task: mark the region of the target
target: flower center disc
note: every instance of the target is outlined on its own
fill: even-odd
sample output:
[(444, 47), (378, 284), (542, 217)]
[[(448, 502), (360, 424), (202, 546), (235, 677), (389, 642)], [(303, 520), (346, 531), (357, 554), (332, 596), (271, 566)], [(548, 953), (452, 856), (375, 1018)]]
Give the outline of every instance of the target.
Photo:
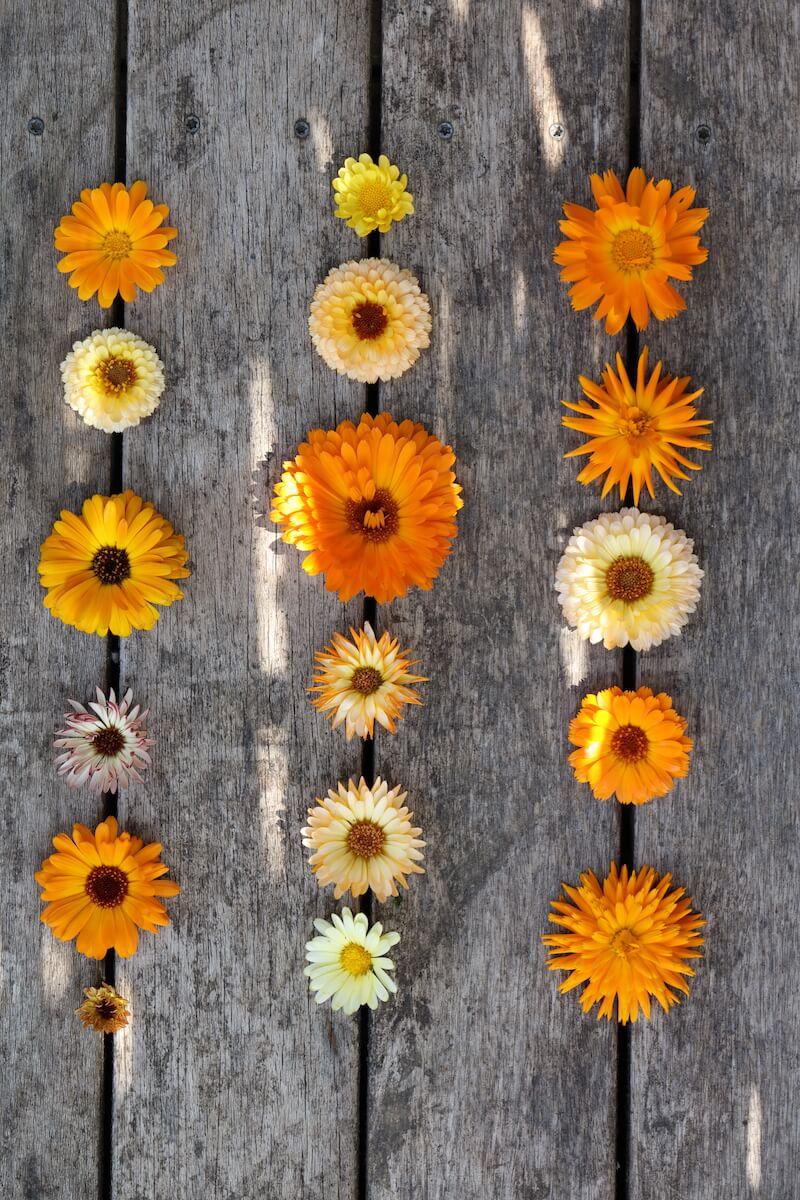
[(90, 566), (102, 584), (118, 584), (131, 576), (129, 556), (125, 550), (117, 547), (101, 547), (96, 553)]
[(99, 365), (98, 372), (104, 388), (107, 392), (118, 393), (131, 387), (137, 381), (137, 374), (133, 363), (127, 359), (116, 357), (110, 357)]
[(368, 859), (380, 853), (385, 843), (385, 835), (382, 829), (371, 821), (363, 821), (355, 824), (351, 827), (347, 837), (347, 847), (356, 857)]
[(132, 242), (130, 236), (124, 232), (113, 230), (106, 235), (103, 244), (103, 249), (108, 256), (113, 260), (120, 260), (128, 257), (132, 248)]
[(612, 952), (621, 958), (627, 958), (639, 949), (639, 943), (637, 939), (630, 929), (623, 928), (616, 931), (611, 939), (610, 946)]
[(346, 515), (350, 528), (361, 533), (371, 541), (386, 541), (398, 529), (398, 506), (385, 489), (378, 489), (371, 500), (347, 501)]
[(362, 340), (374, 340), (382, 334), (388, 325), (388, 317), (382, 305), (369, 301), (365, 301), (352, 310), (351, 321), (356, 335)]
[(359, 206), (366, 216), (373, 217), (377, 215), (381, 209), (385, 209), (391, 200), (391, 193), (386, 184), (379, 180), (372, 180), (364, 183), (359, 191), (358, 198)]
[(636, 437), (640, 437), (648, 430), (650, 422), (648, 415), (637, 407), (632, 407), (628, 411), (626, 419), (621, 423), (620, 432), (628, 436)]
[(116, 1015), (116, 1008), (112, 1001), (107, 999), (103, 999), (96, 1003), (96, 1014), (101, 1020), (108, 1021), (112, 1020)]
[(629, 724), (621, 727), (613, 734), (610, 744), (611, 751), (618, 757), (628, 762), (638, 762), (646, 756), (649, 745), (649, 741), (645, 732), (641, 727)]
[(340, 963), (343, 969), (353, 976), (360, 977), (368, 973), (372, 965), (372, 956), (363, 946), (351, 942), (344, 947), (341, 954)]
[(114, 866), (103, 865), (92, 868), (86, 880), (85, 887), (86, 893), (94, 904), (102, 908), (114, 908), (122, 904), (128, 892), (128, 876), (119, 868)]
[(353, 675), (351, 682), (353, 689), (366, 696), (375, 693), (381, 686), (384, 680), (379, 672), (373, 668), (365, 668), (363, 667), (356, 670)]
[(655, 255), (655, 248), (652, 238), (648, 232), (638, 229), (627, 229), (619, 233), (614, 239), (611, 252), (614, 263), (620, 271), (627, 273), (640, 273), (646, 270), (652, 265)]
[(91, 739), (91, 744), (98, 753), (105, 757), (115, 757), (125, 745), (125, 739), (121, 732), (115, 727), (106, 727), (97, 732)]
[(618, 558), (610, 566), (606, 574), (606, 586), (609, 596), (614, 600), (619, 600), (629, 603), (643, 599), (651, 592), (655, 576), (650, 566), (640, 557), (631, 556)]

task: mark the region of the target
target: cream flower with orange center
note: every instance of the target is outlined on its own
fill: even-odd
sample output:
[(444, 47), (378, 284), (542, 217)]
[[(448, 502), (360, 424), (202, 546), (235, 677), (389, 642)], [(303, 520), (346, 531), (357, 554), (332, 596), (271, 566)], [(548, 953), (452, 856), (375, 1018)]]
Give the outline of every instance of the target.
[(61, 367), (66, 402), (88, 425), (109, 433), (120, 432), (139, 424), (141, 419), (152, 414), (158, 405), (165, 386), (163, 365), (154, 348), (137, 335), (113, 326), (107, 330), (96, 330), (82, 342), (76, 342)]

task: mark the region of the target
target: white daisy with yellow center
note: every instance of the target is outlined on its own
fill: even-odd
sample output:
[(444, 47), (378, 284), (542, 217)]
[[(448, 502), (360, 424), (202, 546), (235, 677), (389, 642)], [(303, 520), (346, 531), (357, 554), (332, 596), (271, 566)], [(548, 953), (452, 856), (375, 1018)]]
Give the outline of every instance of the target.
[(693, 541), (661, 516), (643, 513), (634, 507), (603, 515), (575, 530), (558, 565), (555, 586), (567, 622), (592, 643), (602, 642), (607, 649), (630, 644), (637, 652), (657, 646), (668, 637), (679, 633), (698, 604), (703, 574), (693, 550)]
[(82, 417), (86, 424), (109, 433), (120, 432), (139, 424), (141, 419), (152, 414), (158, 405), (165, 386), (163, 365), (154, 348), (137, 335), (123, 329), (115, 327), (107, 330), (96, 330), (82, 342), (76, 342), (61, 367), (66, 402)]
[(398, 895), (397, 884), (408, 889), (407, 875), (425, 872), (420, 865), (425, 842), (418, 839), (422, 829), (412, 826), (413, 815), (404, 804), (407, 794), (396, 787), (391, 790), (379, 776), (370, 788), (362, 777), (357, 786), (351, 778), (346, 787), (341, 782), (314, 808), (308, 810), (309, 825), (302, 829), (303, 844), (314, 852), (308, 861), (321, 887), (334, 883), (336, 900), (349, 890), (355, 898), (370, 889), (379, 901)]
[(306, 958), (308, 965), (303, 972), (309, 979), (309, 987), (319, 1005), (330, 998), (334, 1012), (341, 1009), (350, 1016), (365, 1004), (372, 1009), (377, 1009), (379, 1001), (386, 1001), (398, 988), (388, 972), (394, 969), (394, 962), (385, 955), (401, 939), (397, 932), (384, 932), (380, 921), (370, 927), (366, 916), (360, 913), (354, 917), (350, 909), (345, 907), (340, 916), (334, 913), (329, 922), (317, 917), (313, 923), (319, 935), (306, 943)]

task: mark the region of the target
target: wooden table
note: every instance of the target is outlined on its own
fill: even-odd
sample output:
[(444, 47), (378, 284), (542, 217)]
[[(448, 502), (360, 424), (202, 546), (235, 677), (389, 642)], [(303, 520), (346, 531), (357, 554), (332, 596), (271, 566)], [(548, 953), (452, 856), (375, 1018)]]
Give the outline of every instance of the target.
[[(153, 1200), (708, 1200), (793, 1200), (799, 1193), (797, 985), (798, 551), (797, 11), (786, 2), (555, 0), (294, 0), (290, 3), (4, 0), (0, 41), (3, 264), (2, 764), (0, 953), (3, 1195), (11, 1200), (82, 1200), (86, 1197)], [(683, 495), (647, 503), (693, 535), (706, 573), (701, 606), (685, 633), (631, 664), (640, 681), (670, 692), (697, 742), (691, 775), (670, 795), (635, 814), (635, 859), (674, 873), (707, 916), (707, 953), (685, 1005), (626, 1032), (582, 1015), (573, 997), (559, 997), (539, 943), (551, 898), (586, 867), (604, 873), (622, 837), (618, 807), (595, 803), (567, 769), (566, 727), (584, 692), (623, 680), (622, 654), (588, 647), (563, 626), (552, 585), (556, 563), (573, 526), (616, 503), (576, 484), (559, 405), (624, 342), (571, 310), (551, 258), (562, 201), (589, 201), (588, 172), (631, 164), (695, 187), (712, 212), (686, 315), (647, 330), (652, 353), (703, 385), (716, 447)], [(308, 872), (299, 831), (312, 798), (362, 769), (361, 747), (330, 731), (305, 698), (314, 650), (364, 615), (306, 576), (265, 515), (269, 491), (306, 430), (358, 416), (369, 402), (424, 423), (456, 448), (466, 501), (456, 548), (434, 589), (381, 608), (377, 620), (417, 650), (432, 681), (396, 738), (378, 737), (373, 770), (407, 787), (428, 841), (428, 874), (380, 912), (400, 933), (397, 998), (367, 1019), (347, 1019), (311, 1002), (301, 968), (313, 917), (334, 908)], [(56, 781), (50, 740), (70, 696), (85, 700), (117, 670), (106, 643), (55, 623), (42, 607), (35, 571), (39, 547), (58, 511), (122, 479), (185, 532), (194, 568), (186, 600), (120, 648), (120, 677), (150, 709), (157, 754), (146, 784), (118, 798), (122, 826), (161, 842), (183, 894), (171, 904), (172, 926), (115, 968), (118, 988), (133, 1001), (134, 1024), (106, 1047), (72, 1015), (97, 969), (41, 927), (34, 873), (56, 831), (100, 818), (102, 805)], [(418, 213), (380, 240), (380, 252), (418, 274), (434, 308), (434, 343), (408, 375), (373, 392), (334, 375), (313, 352), (306, 326), (309, 297), (330, 266), (368, 250), (332, 213), (329, 182), (345, 155), (383, 149), (409, 173)], [(51, 231), (84, 185), (139, 176), (172, 208), (180, 263), (157, 292), (110, 314), (79, 301), (56, 271)], [(64, 407), (58, 367), (73, 341), (117, 320), (156, 344), (168, 368), (168, 390), (157, 415), (113, 444)]]

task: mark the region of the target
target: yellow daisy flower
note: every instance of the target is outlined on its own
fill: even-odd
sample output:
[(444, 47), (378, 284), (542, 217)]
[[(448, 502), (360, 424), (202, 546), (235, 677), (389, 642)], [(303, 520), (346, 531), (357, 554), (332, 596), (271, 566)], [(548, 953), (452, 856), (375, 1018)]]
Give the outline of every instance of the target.
[(85, 1000), (76, 1011), (84, 1026), (103, 1033), (112, 1034), (128, 1025), (130, 1016), (127, 1001), (110, 985), (104, 983), (99, 987), (91, 987), (84, 990)]
[(357, 786), (351, 778), (346, 787), (341, 783), (313, 808), (308, 810), (309, 826), (302, 829), (303, 844), (314, 852), (308, 861), (322, 888), (333, 882), (337, 901), (348, 889), (355, 898), (370, 889), (380, 902), (398, 894), (397, 883), (408, 889), (407, 874), (425, 872), (418, 864), (424, 858), (421, 849), (426, 844), (418, 838), (422, 830), (411, 826), (413, 815), (403, 804), (407, 794), (396, 787), (390, 791), (387, 784), (378, 777), (370, 789), (362, 776)]
[(384, 233), (388, 232), (393, 222), (402, 220), (406, 215), (414, 214), (413, 197), (406, 189), (407, 177), (382, 154), (376, 165), (369, 154), (363, 153), (357, 160), (348, 156), (332, 183), (338, 205), (334, 214), (340, 218), (362, 238), (375, 230)]
[(189, 577), (184, 540), (154, 508), (130, 491), (111, 496), (95, 495), (84, 502), (80, 516), (64, 510), (42, 547), (38, 569), (41, 585), (48, 590), (43, 603), (53, 616), (85, 633), (129, 635), (133, 629), (150, 629), (159, 617), (158, 609), (184, 597), (173, 580)]
[(61, 367), (66, 403), (82, 417), (86, 424), (109, 433), (120, 432), (137, 424), (155, 411), (165, 387), (163, 365), (154, 348), (134, 333), (115, 327), (107, 330), (97, 330), (81, 342), (76, 342)]
[(543, 943), (551, 949), (547, 968), (571, 972), (558, 988), (563, 994), (583, 984), (587, 984), (579, 999), (586, 1014), (599, 1001), (598, 1018), (611, 1019), (616, 1001), (618, 1022), (637, 1021), (640, 1011), (650, 1020), (652, 996), (666, 1012), (681, 1000), (677, 993), (689, 994), (686, 978), (696, 974), (687, 961), (702, 956), (703, 939), (698, 931), (705, 923), (682, 888), (672, 888), (669, 873), (660, 879), (652, 868), (645, 866), (629, 875), (628, 868), (613, 865), (602, 886), (591, 871), (582, 874), (578, 888), (562, 884), (568, 900), (553, 901), (549, 921), (567, 931), (542, 937)]
[(408, 651), (400, 651), (398, 639), (391, 639), (387, 631), (378, 639), (367, 621), (361, 630), (350, 629), (350, 640), (335, 632), (329, 646), (315, 655), (318, 665), (310, 692), (320, 692), (312, 701), (313, 705), (328, 716), (334, 730), (343, 724), (348, 742), (355, 735), (365, 738), (373, 737), (375, 720), (392, 734), (396, 729), (396, 721), (402, 719), (404, 705), (422, 703), (410, 684), (427, 681), (426, 677), (413, 674), (408, 669), (417, 662), (407, 657)]
[(401, 939), (397, 932), (384, 933), (382, 924), (378, 922), (371, 926), (363, 912), (355, 916), (346, 906), (340, 915), (333, 913), (330, 923), (318, 917), (313, 923), (319, 935), (306, 944), (307, 966), (303, 972), (309, 979), (309, 988), (319, 1005), (330, 998), (334, 1012), (341, 1009), (349, 1016), (365, 1003), (371, 1009), (377, 1009), (379, 1001), (386, 1001), (398, 988), (389, 974), (394, 968), (394, 962), (385, 955)]
[(642, 484), (654, 496), (652, 472), (656, 471), (671, 491), (681, 494), (673, 479), (690, 479), (683, 469), (700, 470), (702, 466), (685, 457), (676, 447), (709, 451), (712, 445), (706, 439), (711, 420), (699, 418), (692, 402), (703, 393), (703, 388), (688, 394), (689, 377), (675, 378), (668, 374), (661, 376), (662, 364), (658, 363), (647, 380), (648, 349), (644, 348), (639, 358), (635, 388), (630, 382), (621, 355), (616, 355), (617, 375), (607, 363), (601, 386), (581, 375), (580, 382), (587, 399), (576, 403), (561, 401), (580, 416), (561, 418), (564, 426), (587, 435), (590, 440), (566, 454), (567, 458), (590, 455), (589, 462), (576, 477), (580, 483), (588, 484), (605, 475), (602, 497), (618, 484), (620, 500), (624, 500), (628, 485), (632, 481), (634, 503), (638, 505)]
[(414, 276), (385, 259), (370, 258), (345, 263), (330, 271), (324, 282), (317, 287), (310, 309), (309, 326), (314, 346), (326, 363), (338, 373), (360, 382), (372, 383), (399, 377), (418, 360), (420, 350), (428, 347), (431, 322), (429, 302)]

